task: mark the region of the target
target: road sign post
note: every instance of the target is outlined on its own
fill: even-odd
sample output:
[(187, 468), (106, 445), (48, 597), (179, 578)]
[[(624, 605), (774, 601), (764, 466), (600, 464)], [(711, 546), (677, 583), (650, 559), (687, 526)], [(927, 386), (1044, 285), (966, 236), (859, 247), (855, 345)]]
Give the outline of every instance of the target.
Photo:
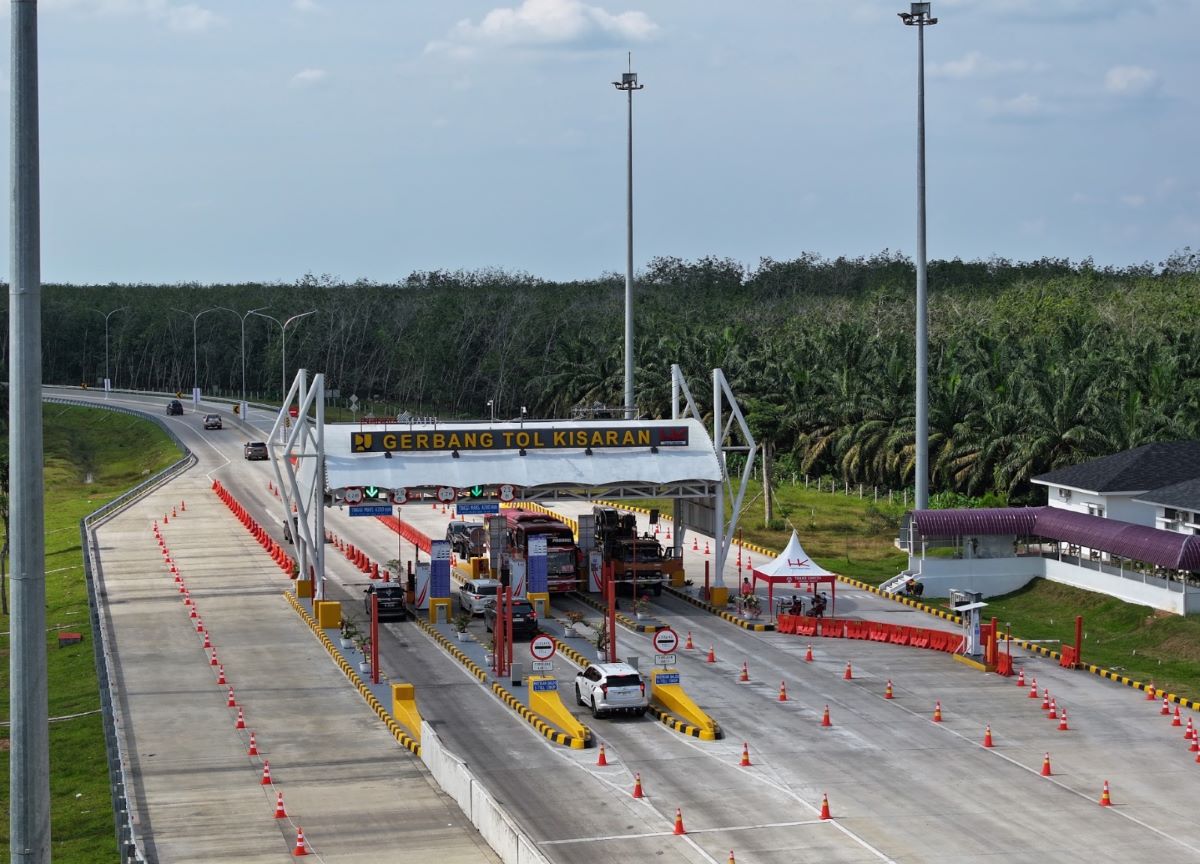
[(556, 645), (553, 639), (546, 635), (539, 635), (530, 641), (529, 648), (530, 652), (535, 661), (550, 661), (556, 652)]

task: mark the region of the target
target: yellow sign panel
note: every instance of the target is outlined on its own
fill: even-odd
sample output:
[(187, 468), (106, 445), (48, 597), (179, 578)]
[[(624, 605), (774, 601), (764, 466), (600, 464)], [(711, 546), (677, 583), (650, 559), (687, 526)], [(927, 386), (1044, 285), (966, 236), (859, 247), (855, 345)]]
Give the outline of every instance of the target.
[(373, 452), (424, 452), (458, 450), (569, 449), (598, 448), (667, 447), (687, 446), (688, 441), (688, 426), (619, 427), (563, 428), (550, 427), (510, 430), (450, 429), (434, 431), (351, 432), (351, 451), (356, 453)]

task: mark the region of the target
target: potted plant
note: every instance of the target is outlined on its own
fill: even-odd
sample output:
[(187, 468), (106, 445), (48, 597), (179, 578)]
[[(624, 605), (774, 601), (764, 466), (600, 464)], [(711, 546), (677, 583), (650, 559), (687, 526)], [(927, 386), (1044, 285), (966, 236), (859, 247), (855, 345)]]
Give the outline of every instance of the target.
[(564, 628), (564, 635), (571, 637), (579, 635), (578, 625), (582, 624), (584, 620), (584, 615), (577, 611), (571, 610), (564, 613), (568, 623)]
[(356, 625), (349, 619), (343, 619), (341, 623), (340, 632), (340, 644), (342, 648), (348, 649), (354, 646), (356, 637), (359, 635)]
[(746, 618), (757, 619), (761, 614), (761, 602), (756, 594), (746, 594), (741, 599), (742, 613)]
[(360, 672), (367, 673), (371, 672), (371, 665), (370, 656), (372, 648), (371, 639), (367, 636), (360, 636), (357, 643), (358, 650), (361, 652), (362, 656), (358, 664)]
[(650, 608), (650, 601), (648, 595), (643, 595), (634, 601), (634, 609), (635, 617), (639, 620), (649, 614)]
[(468, 641), (470, 636), (467, 629), (472, 619), (472, 614), (461, 612), (451, 620), (451, 624), (459, 641)]
[(595, 647), (602, 656), (607, 649), (608, 643), (607, 620), (602, 619), (600, 624), (595, 631)]
[(493, 638), (489, 638), (484, 642), (485, 662), (485, 666), (490, 667), (494, 665), (495, 659), (495, 646)]

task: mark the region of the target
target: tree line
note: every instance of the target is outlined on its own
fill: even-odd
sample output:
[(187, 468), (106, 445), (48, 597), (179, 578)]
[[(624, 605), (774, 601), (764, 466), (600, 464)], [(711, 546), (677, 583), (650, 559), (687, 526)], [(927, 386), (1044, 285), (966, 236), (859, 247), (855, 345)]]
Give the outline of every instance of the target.
[[(446, 417), (487, 417), (491, 399), (498, 416), (565, 417), (578, 407), (621, 404), (623, 388), (623, 279), (614, 273), (582, 281), (552, 282), (521, 273), (488, 270), (420, 272), (391, 284), (307, 276), (292, 284), (46, 285), (43, 296), (43, 373), (46, 383), (100, 383), (105, 371), (105, 313), (109, 314), (108, 369), (116, 388), (187, 392), (195, 378), (204, 392), (236, 396), (242, 387), (241, 315), (257, 307), (278, 319), (316, 310), (287, 329), (287, 380), (300, 366), (326, 375), (327, 386), (363, 401)], [(930, 262), (930, 489), (1028, 500), (1031, 477), (1056, 467), (1154, 441), (1196, 437), (1200, 384), (1200, 254), (1185, 250), (1160, 264), (1108, 269), (1063, 259)], [(638, 275), (635, 308), (636, 399), (643, 416), (670, 416), (670, 364), (680, 364), (700, 402), (708, 401), (710, 369), (722, 367), (777, 468), (896, 489), (912, 484), (914, 431), (913, 264), (888, 251), (865, 258), (763, 260), (751, 271), (733, 260), (656, 258)], [(253, 315), (245, 319), (246, 389), (262, 398), (279, 398), (283, 347), (279, 325)], [(193, 314), (218, 307), (195, 320), (196, 358), (193, 362)]]

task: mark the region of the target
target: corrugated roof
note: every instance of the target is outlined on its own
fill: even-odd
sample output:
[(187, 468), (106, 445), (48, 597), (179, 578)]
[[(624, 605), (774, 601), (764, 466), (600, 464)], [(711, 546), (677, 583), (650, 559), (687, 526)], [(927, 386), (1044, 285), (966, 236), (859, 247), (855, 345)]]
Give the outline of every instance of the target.
[(1141, 496), (1135, 500), (1166, 507), (1179, 508), (1195, 511), (1200, 511), (1200, 478), (1195, 478), (1154, 490)]
[(1200, 477), (1200, 440), (1153, 443), (1076, 465), (1048, 472), (1033, 478), (1036, 483), (1058, 485), (1096, 492), (1138, 492), (1157, 489), (1186, 480)]
[(1132, 560), (1147, 562), (1165, 568), (1200, 572), (1200, 536), (1177, 533), (1054, 507), (1031, 508), (961, 509), (953, 510), (915, 511), (913, 515), (919, 532), (923, 537), (954, 537), (973, 534), (985, 535), (1033, 535), (1094, 549)]

